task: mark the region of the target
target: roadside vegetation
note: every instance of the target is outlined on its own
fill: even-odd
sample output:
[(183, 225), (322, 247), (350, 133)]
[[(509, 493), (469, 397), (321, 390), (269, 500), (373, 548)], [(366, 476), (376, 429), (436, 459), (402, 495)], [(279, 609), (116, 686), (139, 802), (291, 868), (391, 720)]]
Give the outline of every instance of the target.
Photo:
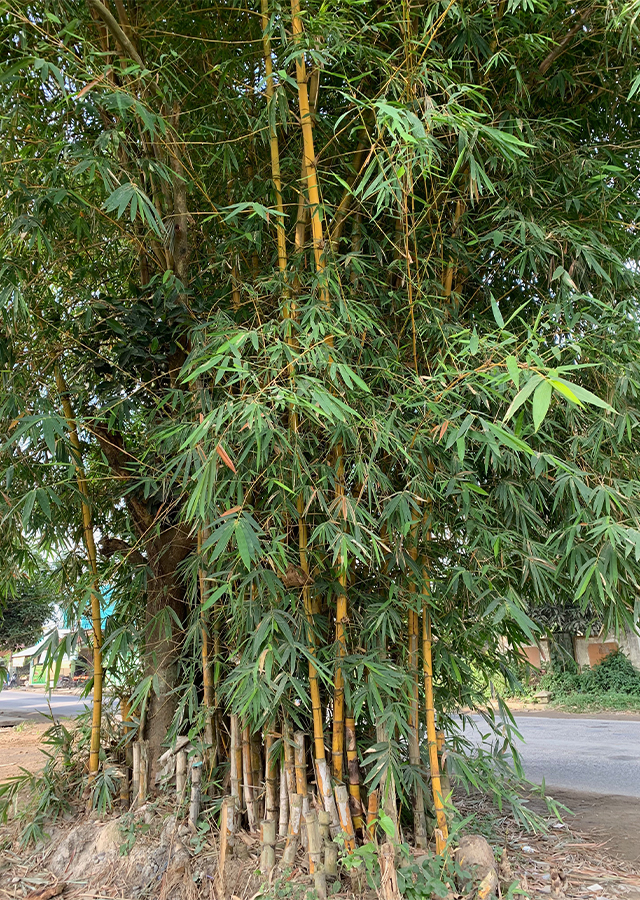
[(554, 706), (577, 712), (593, 712), (603, 710), (621, 710), (640, 711), (640, 673), (623, 653), (619, 651), (610, 654), (595, 667), (579, 670), (577, 666), (568, 665), (563, 672), (543, 674), (539, 682), (539, 689), (551, 692), (551, 701)]

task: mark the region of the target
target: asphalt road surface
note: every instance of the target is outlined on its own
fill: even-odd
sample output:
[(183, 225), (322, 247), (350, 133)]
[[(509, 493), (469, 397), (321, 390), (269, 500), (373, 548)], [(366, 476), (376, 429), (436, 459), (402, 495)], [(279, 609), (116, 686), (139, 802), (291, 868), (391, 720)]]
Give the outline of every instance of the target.
[(50, 716), (52, 711), (55, 717), (72, 717), (83, 711), (88, 702), (76, 695), (65, 693), (59, 693), (53, 692), (50, 697), (43, 692), (5, 689), (0, 692), (0, 724), (15, 724), (20, 721), (29, 720), (43, 721), (43, 716)]
[(572, 717), (552, 718), (535, 715), (530, 717), (518, 716), (515, 721), (525, 743), (517, 742), (526, 775), (532, 782), (540, 784), (544, 778), (547, 788), (556, 787), (580, 791), (640, 798), (640, 722)]

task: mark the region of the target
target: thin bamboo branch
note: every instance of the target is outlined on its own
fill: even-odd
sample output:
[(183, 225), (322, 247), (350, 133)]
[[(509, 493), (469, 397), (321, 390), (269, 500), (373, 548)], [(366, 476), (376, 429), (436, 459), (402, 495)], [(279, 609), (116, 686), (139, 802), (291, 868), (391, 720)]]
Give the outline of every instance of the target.
[(89, 782), (94, 779), (99, 769), (99, 761), (101, 737), (102, 690), (103, 684), (101, 615), (98, 588), (97, 554), (94, 537), (92, 516), (88, 490), (88, 484), (84, 468), (76, 421), (69, 397), (69, 392), (60, 368), (56, 362), (55, 369), (55, 380), (69, 433), (69, 437), (76, 474), (76, 483), (81, 500), (84, 542), (93, 579), (93, 588), (91, 592), (91, 606), (93, 654), (93, 683), (92, 716), (89, 763)]

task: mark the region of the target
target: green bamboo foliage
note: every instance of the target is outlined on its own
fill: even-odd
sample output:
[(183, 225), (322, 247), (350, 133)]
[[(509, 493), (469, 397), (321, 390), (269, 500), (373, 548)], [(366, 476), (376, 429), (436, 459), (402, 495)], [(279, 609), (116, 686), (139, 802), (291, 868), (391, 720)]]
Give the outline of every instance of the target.
[[(424, 821), (446, 829), (433, 729), (445, 729), (459, 774), (471, 773), (453, 714), (464, 706), (482, 708), (487, 682), (498, 671), (511, 678), (519, 645), (537, 638), (536, 607), (551, 602), (579, 604), (612, 628), (632, 619), (640, 559), (637, 459), (638, 317), (636, 20), (622, 0), (580, 16), (565, 0), (412, 7), (405, 3), (214, 4), (74, 3), (53, 0), (37, 10), (3, 12), (0, 74), (2, 283), (0, 297), (3, 559), (14, 560), (34, 540), (66, 575), (69, 619), (79, 625), (93, 577), (81, 552), (75, 462), (82, 457), (94, 529), (103, 536), (95, 566), (116, 605), (104, 638), (105, 673), (130, 703), (153, 768), (164, 743), (189, 731), (206, 753), (212, 793), (229, 792), (228, 827), (276, 819), (294, 851), (315, 763), (332, 758), (333, 786), (320, 774), (319, 792), (352, 841), (367, 837), (362, 810), (412, 808), (421, 841)], [(64, 378), (77, 425), (78, 449), (55, 402), (55, 366)], [(476, 760), (485, 782), (495, 777)]]

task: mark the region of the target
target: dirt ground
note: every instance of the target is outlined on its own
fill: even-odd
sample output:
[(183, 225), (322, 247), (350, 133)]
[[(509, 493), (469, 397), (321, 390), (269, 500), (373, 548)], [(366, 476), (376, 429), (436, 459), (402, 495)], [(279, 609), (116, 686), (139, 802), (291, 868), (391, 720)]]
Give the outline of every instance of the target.
[(31, 772), (36, 772), (45, 764), (40, 742), (43, 734), (50, 726), (50, 722), (26, 722), (17, 726), (6, 728), (0, 728), (0, 783), (15, 776), (22, 774), (21, 769), (23, 768)]
[[(606, 795), (557, 789), (552, 790), (553, 797), (572, 811), (575, 815), (565, 817), (571, 828), (579, 831), (598, 843), (602, 843), (607, 854), (640, 867), (640, 802), (637, 798), (615, 795)], [(537, 812), (543, 812), (544, 803), (536, 799), (531, 799), (529, 805)]]

